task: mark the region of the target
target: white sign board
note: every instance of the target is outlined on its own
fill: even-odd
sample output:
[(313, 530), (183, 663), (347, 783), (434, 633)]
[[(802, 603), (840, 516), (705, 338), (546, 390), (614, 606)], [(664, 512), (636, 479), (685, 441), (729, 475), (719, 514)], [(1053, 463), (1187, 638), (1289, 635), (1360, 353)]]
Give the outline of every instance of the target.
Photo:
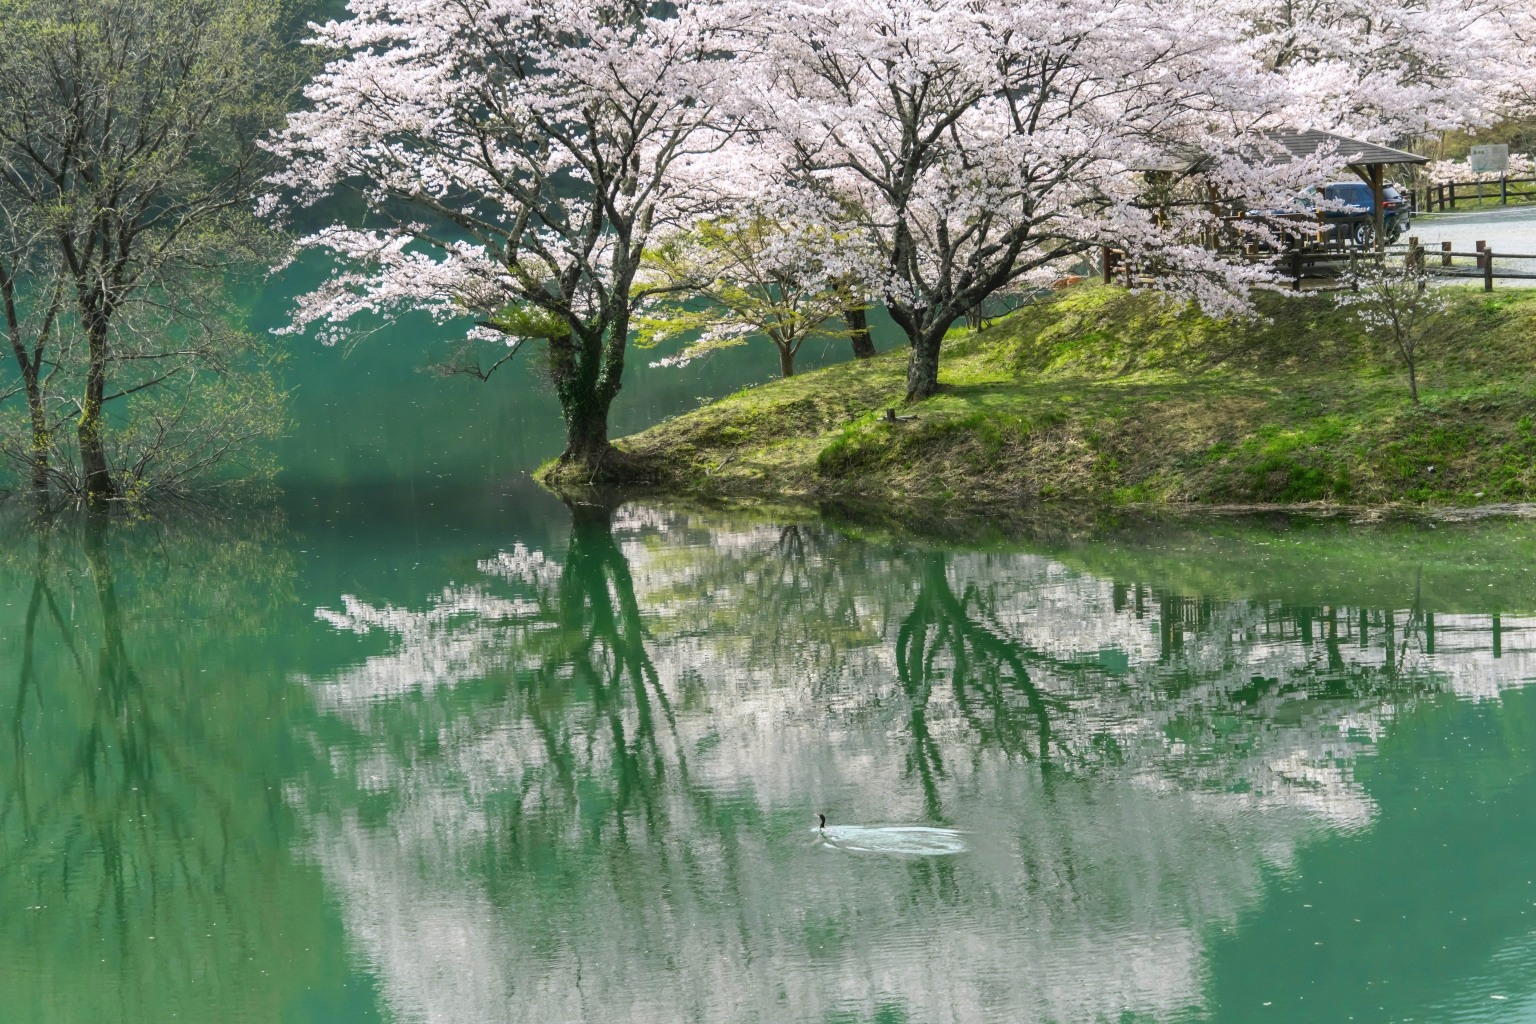
[(1509, 147), (1506, 143), (1471, 146), (1469, 157), (1470, 170), (1475, 174), (1506, 173), (1508, 166)]

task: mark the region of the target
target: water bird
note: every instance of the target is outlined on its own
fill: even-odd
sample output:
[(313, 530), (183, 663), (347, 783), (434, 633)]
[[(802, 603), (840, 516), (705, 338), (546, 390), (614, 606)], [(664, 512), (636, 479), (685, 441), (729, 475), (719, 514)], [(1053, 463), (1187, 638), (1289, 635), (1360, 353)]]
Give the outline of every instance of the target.
[(884, 826), (839, 826), (827, 827), (825, 814), (818, 812), (819, 824), (813, 829), (821, 845), (848, 852), (921, 856), (942, 856), (967, 852), (969, 848), (963, 832), (944, 828), (910, 825)]

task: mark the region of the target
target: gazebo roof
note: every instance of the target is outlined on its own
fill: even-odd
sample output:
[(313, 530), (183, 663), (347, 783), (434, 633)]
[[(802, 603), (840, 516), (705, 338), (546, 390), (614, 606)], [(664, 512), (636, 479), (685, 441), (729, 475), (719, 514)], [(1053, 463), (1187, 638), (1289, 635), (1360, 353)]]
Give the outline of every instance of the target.
[(1286, 129), (1263, 133), (1267, 140), (1282, 147), (1290, 159), (1304, 159), (1313, 155), (1321, 148), (1330, 143), (1336, 144), (1339, 152), (1348, 166), (1366, 166), (1378, 164), (1425, 164), (1430, 161), (1427, 157), (1394, 148), (1352, 139), (1328, 132), (1317, 130), (1298, 131)]
[[(1313, 156), (1324, 146), (1334, 144), (1347, 167), (1362, 167), (1381, 165), (1424, 164), (1429, 162), (1427, 157), (1394, 148), (1348, 138), (1327, 131), (1280, 129), (1262, 133), (1263, 138), (1279, 148), (1280, 152), (1274, 155), (1277, 162), (1284, 163)], [(1189, 146), (1174, 146), (1161, 158), (1130, 169), (1138, 171), (1183, 174), (1196, 170), (1209, 159), (1210, 154)]]

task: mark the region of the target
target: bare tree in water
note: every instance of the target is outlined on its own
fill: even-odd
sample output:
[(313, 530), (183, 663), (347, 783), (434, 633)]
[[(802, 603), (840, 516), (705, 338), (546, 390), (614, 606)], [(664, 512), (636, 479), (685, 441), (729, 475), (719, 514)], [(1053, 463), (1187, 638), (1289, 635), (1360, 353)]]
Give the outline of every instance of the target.
[(280, 120), (295, 72), (279, 37), (288, 4), (245, 0), (0, 0), (5, 39), (0, 54), (0, 295), (27, 413), (5, 438), (4, 449), (39, 491), (53, 485), (95, 503), (145, 490), (183, 488), (279, 425), (278, 397), (259, 341), (232, 327), (226, 287), (231, 273), (274, 256), (274, 237), (251, 212), (267, 163), (256, 139)]

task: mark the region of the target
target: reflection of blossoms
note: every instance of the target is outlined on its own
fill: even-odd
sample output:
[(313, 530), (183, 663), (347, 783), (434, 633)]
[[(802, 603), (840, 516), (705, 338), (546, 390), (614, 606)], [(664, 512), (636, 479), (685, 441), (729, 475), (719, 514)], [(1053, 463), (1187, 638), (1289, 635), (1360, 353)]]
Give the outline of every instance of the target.
[[(363, 742), (332, 745), (331, 769), (389, 800), (387, 825), (371, 825), (352, 807), (305, 806), (319, 859), (353, 936), (400, 1020), (823, 1018), (848, 1009), (900, 1004), (912, 1019), (1174, 1017), (1204, 1002), (1204, 935), (1230, 924), (1259, 894), (1265, 870), (1287, 870), (1302, 845), (1318, 836), (1367, 828), (1376, 811), (1351, 769), (1420, 692), (1491, 692), (1531, 675), (1533, 622), (1501, 620), (1498, 664), (1488, 661), (1487, 618), (1439, 616), (1432, 625), (1413, 613), (1294, 609), (1268, 602), (1192, 600), (1104, 580), (1035, 555), (917, 553), (858, 542), (817, 527), (730, 524), (627, 505), (606, 534), (577, 538), (562, 563), (520, 545), (481, 562), (482, 584), (443, 590), (420, 612), (348, 602), (325, 617), (340, 629), (389, 635), (394, 649), (308, 686)], [(978, 851), (930, 876), (919, 866), (828, 859), (797, 843), (813, 806), (829, 806), (842, 822), (938, 820), (968, 831)], [(622, 670), (634, 637), (645, 645), (641, 670)], [(918, 654), (912, 610), (932, 606)], [(967, 893), (966, 900), (935, 899), (929, 883)], [(578, 625), (568, 610), (583, 601), (591, 614)]]
[(517, 543), (511, 552), (499, 552), (496, 557), (478, 561), (477, 569), (488, 576), (497, 576), (512, 582), (520, 583), (537, 591), (543, 591), (553, 586), (560, 578), (560, 565), (547, 559), (542, 551), (529, 551), (522, 543)]
[(380, 608), (343, 594), (341, 611), (318, 607), (315, 616), (338, 630), (364, 635), (378, 631), (395, 637), (395, 649), (386, 654), (374, 656), (322, 683), (312, 683), (319, 706), (340, 712), (375, 699), (428, 690), (481, 676), (505, 662), (506, 646), (499, 641), (505, 623), (525, 621), (539, 612), (539, 605), (526, 599), (496, 597), (481, 587), (445, 588), (426, 611), (415, 611), (386, 604)]

